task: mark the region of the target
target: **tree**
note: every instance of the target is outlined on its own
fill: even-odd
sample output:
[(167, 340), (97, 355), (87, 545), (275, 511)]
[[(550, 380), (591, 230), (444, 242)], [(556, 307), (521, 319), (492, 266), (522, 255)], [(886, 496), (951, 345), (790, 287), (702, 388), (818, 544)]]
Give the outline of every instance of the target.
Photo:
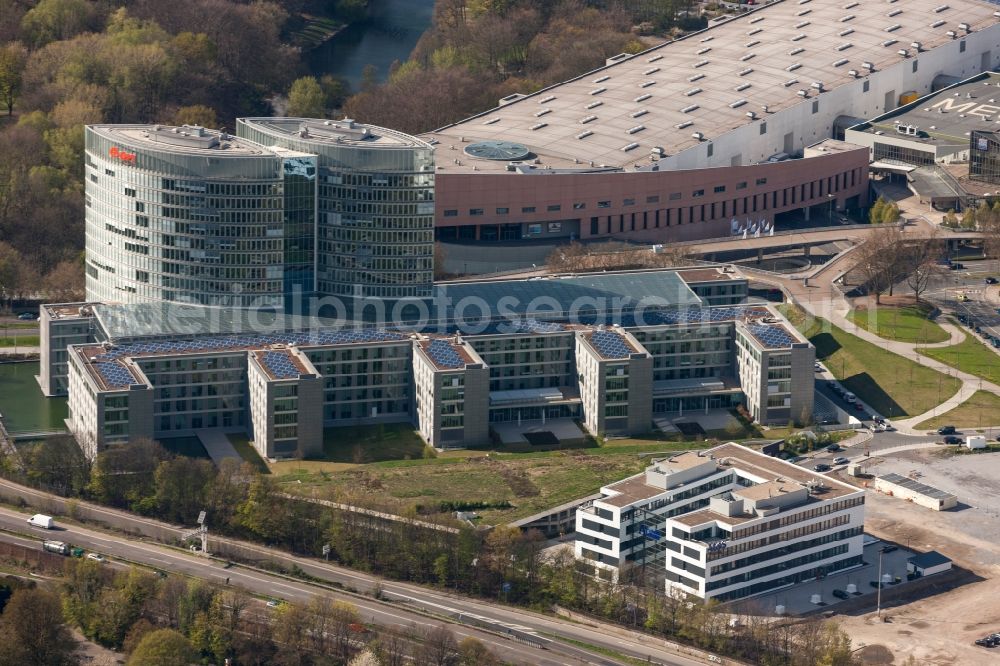
[(76, 302), (85, 299), (85, 276), (83, 262), (79, 259), (61, 261), (42, 279), (42, 288), (52, 302)]
[(8, 115), (12, 115), (14, 105), (16, 100), (20, 95), (23, 78), (23, 72), (28, 56), (26, 48), (18, 42), (12, 42), (0, 47), (0, 98), (7, 107)]
[(945, 272), (943, 268), (938, 262), (943, 250), (942, 244), (937, 235), (933, 234), (926, 242), (920, 242), (909, 244), (902, 252), (902, 261), (905, 267), (907, 285), (913, 290), (915, 298), (919, 303), (922, 294), (928, 289), (935, 279), (941, 277)]
[(174, 114), (173, 121), (174, 125), (194, 125), (209, 128), (216, 128), (218, 124), (216, 111), (211, 107), (201, 104), (180, 107)]
[(127, 662), (128, 666), (188, 666), (197, 662), (198, 656), (188, 639), (178, 632), (171, 629), (161, 629), (152, 632), (143, 637)]
[(38, 47), (57, 40), (65, 40), (84, 31), (88, 27), (95, 15), (93, 6), (85, 0), (41, 0), (25, 14), (21, 25), (24, 35), (34, 46)]
[(20, 666), (27, 664), (42, 666), (66, 666), (77, 663), (73, 656), (76, 646), (64, 622), (59, 597), (50, 591), (35, 588), (17, 590), (8, 602), (0, 619), (0, 644), (3, 648), (0, 652), (0, 666)]
[(315, 77), (308, 76), (297, 79), (292, 85), (288, 97), (288, 114), (291, 116), (313, 118), (321, 118), (326, 115), (327, 97), (323, 89)]
[(88, 490), (101, 503), (148, 512), (155, 507), (155, 472), (159, 464), (167, 455), (160, 445), (152, 441), (143, 439), (131, 442), (126, 446), (107, 449), (99, 454), (95, 461)]
[(969, 230), (974, 230), (977, 224), (976, 217), (976, 211), (972, 208), (966, 208), (964, 211), (959, 225), (964, 229)]
[(28, 477), (36, 484), (64, 496), (78, 496), (89, 481), (90, 465), (73, 436), (50, 436), (29, 449), (30, 464), (28, 468)]
[(453, 666), (458, 663), (459, 653), (458, 645), (454, 635), (445, 625), (438, 625), (427, 630), (415, 656), (415, 662), (422, 666)]
[(867, 238), (858, 248), (855, 253), (857, 260), (855, 266), (862, 274), (869, 292), (875, 295), (876, 303), (880, 303), (880, 295), (890, 290), (900, 276), (899, 252), (902, 245), (902, 238), (897, 226), (886, 226), (872, 231)]
[(942, 224), (947, 227), (952, 228), (957, 228), (959, 225), (959, 221), (955, 213), (955, 209), (949, 209), (944, 217), (943, 216)]
[(500, 666), (501, 660), (480, 641), (472, 637), (467, 637), (460, 642), (458, 647), (459, 655), (459, 663), (463, 666)]
[(883, 212), (888, 202), (884, 198), (880, 196), (872, 206), (869, 212), (869, 220), (871, 224), (881, 224), (883, 220)]
[(165, 519), (183, 524), (192, 524), (205, 505), (206, 489), (215, 475), (215, 470), (210, 461), (182, 456), (160, 462), (154, 474), (155, 486), (155, 498), (159, 516)]
[(348, 82), (341, 78), (328, 75), (323, 75), (319, 81), (321, 87), (326, 98), (326, 103), (329, 108), (334, 109), (340, 108), (349, 95), (350, 91)]
[(881, 224), (895, 224), (900, 220), (901, 214), (898, 204), (895, 201), (887, 204), (882, 208), (881, 215)]

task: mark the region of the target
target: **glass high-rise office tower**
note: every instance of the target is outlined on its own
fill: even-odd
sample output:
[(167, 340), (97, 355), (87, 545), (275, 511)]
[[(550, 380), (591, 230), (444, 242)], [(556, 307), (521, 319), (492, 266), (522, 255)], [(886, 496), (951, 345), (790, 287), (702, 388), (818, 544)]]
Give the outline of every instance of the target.
[(88, 300), (127, 303), (156, 301), (216, 306), (292, 309), (295, 298), (315, 296), (398, 298), (429, 296), (433, 278), (433, 147), (407, 135), (344, 121), (257, 118), (239, 120), (239, 137), (194, 126), (100, 125), (86, 127), (86, 284)]
[(99, 125), (86, 127), (86, 286), (88, 300), (125, 303), (159, 301), (218, 306), (283, 308), (287, 294), (313, 291), (316, 156), (262, 147), (230, 135), (197, 127), (171, 127), (144, 125)]
[(318, 214), (316, 260), (317, 292), (336, 296), (396, 299), (429, 296), (433, 281), (434, 172), (434, 149), (430, 144), (409, 135), (348, 120), (339, 121), (298, 118), (244, 118), (237, 121), (237, 135), (263, 146), (277, 146), (318, 156)]

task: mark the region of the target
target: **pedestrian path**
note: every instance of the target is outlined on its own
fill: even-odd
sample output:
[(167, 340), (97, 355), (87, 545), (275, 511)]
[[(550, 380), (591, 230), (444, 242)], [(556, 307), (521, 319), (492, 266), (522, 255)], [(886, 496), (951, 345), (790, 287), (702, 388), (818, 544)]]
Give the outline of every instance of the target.
[(242, 462), (242, 458), (223, 431), (212, 429), (203, 429), (195, 432), (198, 438), (215, 464), (218, 465), (226, 458), (234, 458)]

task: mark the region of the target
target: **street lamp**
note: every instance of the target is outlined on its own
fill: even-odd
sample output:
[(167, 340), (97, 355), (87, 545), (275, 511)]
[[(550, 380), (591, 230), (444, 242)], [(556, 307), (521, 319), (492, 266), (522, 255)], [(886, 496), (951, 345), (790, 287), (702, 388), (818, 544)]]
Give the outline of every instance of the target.
[(877, 617), (880, 617), (881, 603), (882, 579), (882, 561), (884, 550), (880, 547), (879, 554), (879, 560), (878, 577), (877, 581), (878, 585), (877, 590)]

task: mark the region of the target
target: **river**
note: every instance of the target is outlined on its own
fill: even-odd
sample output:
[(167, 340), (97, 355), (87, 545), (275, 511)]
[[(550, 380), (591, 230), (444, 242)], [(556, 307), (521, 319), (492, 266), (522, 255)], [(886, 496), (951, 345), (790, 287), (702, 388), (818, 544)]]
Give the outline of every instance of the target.
[(430, 27), (435, 0), (370, 0), (366, 19), (349, 26), (306, 56), (311, 70), (317, 76), (329, 74), (348, 80), (352, 92), (359, 90), (363, 69), (370, 64), (376, 67), (379, 81), (384, 81), (394, 60), (406, 61), (420, 37)]

